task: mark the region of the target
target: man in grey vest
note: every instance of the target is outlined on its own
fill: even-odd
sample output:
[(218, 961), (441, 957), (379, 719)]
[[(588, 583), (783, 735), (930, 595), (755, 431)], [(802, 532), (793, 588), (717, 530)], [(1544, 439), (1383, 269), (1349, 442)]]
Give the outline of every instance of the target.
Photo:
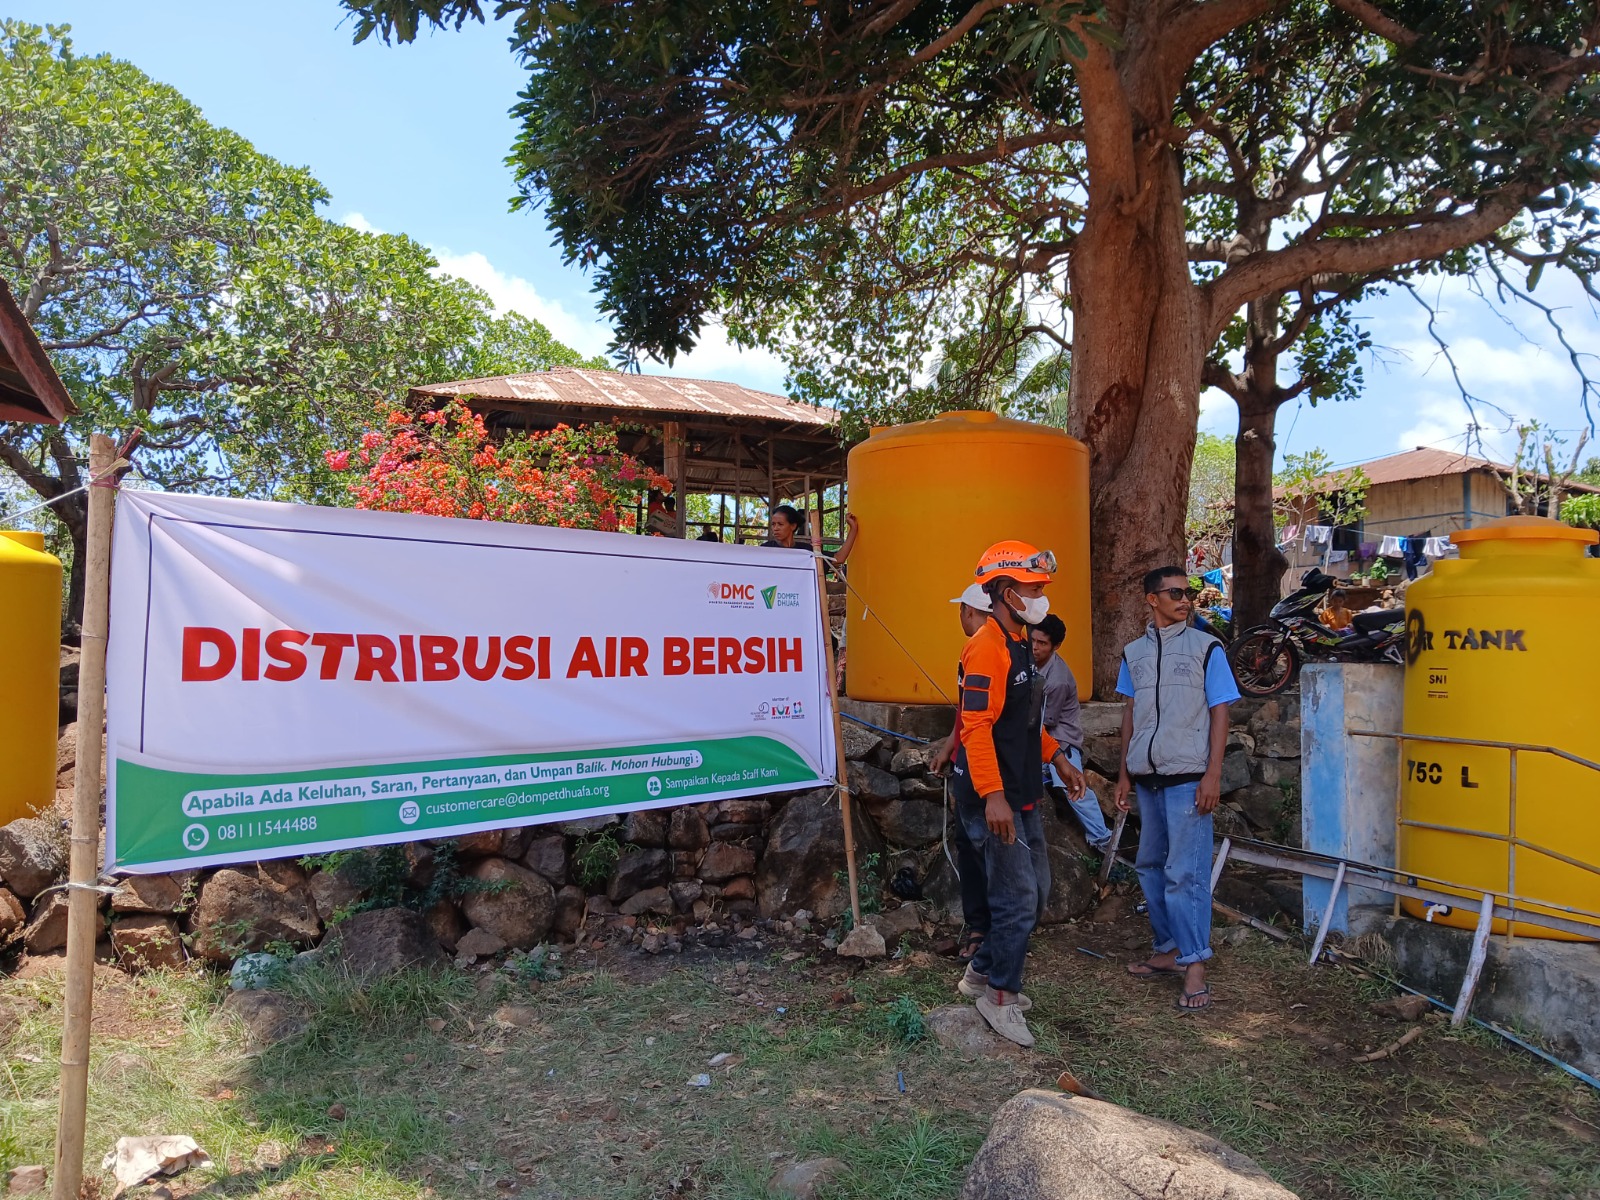
[(1136, 787), (1142, 824), (1136, 866), (1154, 935), (1154, 952), (1144, 961), (1128, 965), (1129, 973), (1140, 978), (1183, 977), (1183, 990), (1176, 1006), (1182, 1015), (1205, 1011), (1212, 1004), (1204, 965), (1212, 957), (1210, 877), (1213, 813), (1220, 799), (1221, 768), (1229, 730), (1228, 706), (1241, 697), (1219, 640), (1188, 623), (1194, 597), (1183, 570), (1173, 567), (1147, 572), (1143, 585), (1152, 620), (1143, 637), (1125, 647), (1116, 691), (1129, 699), (1122, 722), (1122, 760), (1115, 795), (1117, 808), (1130, 811), (1130, 794)]

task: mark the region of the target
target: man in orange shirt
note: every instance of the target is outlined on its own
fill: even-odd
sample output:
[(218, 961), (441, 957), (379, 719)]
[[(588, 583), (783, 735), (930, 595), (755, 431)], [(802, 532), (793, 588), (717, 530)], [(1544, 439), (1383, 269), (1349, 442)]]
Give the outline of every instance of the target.
[(1035, 1042), (1023, 1015), (1032, 1005), (1020, 992), (1028, 939), (1046, 905), (1051, 883), (1040, 807), (1044, 797), (1041, 762), (1054, 763), (1064, 775), (1071, 765), (1064, 750), (1041, 728), (1042, 688), (1031, 651), (1028, 628), (1049, 613), (1043, 591), (1056, 567), (1054, 555), (1014, 540), (992, 545), (981, 557), (974, 575), (992, 602), (989, 617), (968, 641), (961, 655), (962, 684), (953, 783), (958, 818), (984, 865), (990, 920), (989, 934), (968, 965), (958, 988), (976, 1001), (979, 1013), (1000, 1035), (1026, 1048)]

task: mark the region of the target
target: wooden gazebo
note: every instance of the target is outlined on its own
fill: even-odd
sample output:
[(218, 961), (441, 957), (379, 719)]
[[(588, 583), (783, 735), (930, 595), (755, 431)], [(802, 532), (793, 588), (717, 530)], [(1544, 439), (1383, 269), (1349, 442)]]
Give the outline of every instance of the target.
[(615, 424), (628, 427), (621, 440), (624, 449), (646, 462), (658, 462), (678, 498), (678, 535), (684, 536), (688, 494), (715, 495), (733, 501), (733, 517), (709, 522), (726, 541), (765, 535), (765, 525), (738, 520), (744, 498), (758, 498), (769, 506), (789, 501), (822, 514), (829, 512), (828, 493), (845, 481), (845, 454), (837, 412), (732, 383), (559, 366), (546, 371), (431, 384), (410, 389), (412, 404), (436, 406), (455, 398), (482, 416), (491, 430), (547, 430), (559, 424)]

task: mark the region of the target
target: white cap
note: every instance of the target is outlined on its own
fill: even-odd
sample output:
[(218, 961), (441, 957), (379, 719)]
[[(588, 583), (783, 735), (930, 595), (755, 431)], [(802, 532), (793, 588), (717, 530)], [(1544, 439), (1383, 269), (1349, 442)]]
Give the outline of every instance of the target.
[(974, 583), (969, 585), (959, 597), (954, 598), (949, 602), (964, 604), (976, 610), (989, 613), (992, 609), (990, 597), (980, 583)]

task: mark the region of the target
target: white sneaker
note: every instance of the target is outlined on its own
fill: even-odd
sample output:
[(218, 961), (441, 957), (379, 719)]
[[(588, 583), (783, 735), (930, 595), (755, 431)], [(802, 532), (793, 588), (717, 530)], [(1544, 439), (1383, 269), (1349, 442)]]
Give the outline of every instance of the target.
[(988, 990), (976, 1000), (976, 1008), (993, 1030), (1001, 1036), (1014, 1043), (1025, 1048), (1032, 1048), (1035, 1040), (1028, 1027), (1019, 1003), (1000, 1004), (992, 999)]
[[(975, 1000), (984, 995), (988, 985), (987, 976), (976, 973), (969, 965), (957, 985), (958, 992), (965, 997)], [(1033, 1005), (1031, 999), (1024, 994), (1017, 992), (1015, 1003), (1021, 1012), (1030, 1011)]]

